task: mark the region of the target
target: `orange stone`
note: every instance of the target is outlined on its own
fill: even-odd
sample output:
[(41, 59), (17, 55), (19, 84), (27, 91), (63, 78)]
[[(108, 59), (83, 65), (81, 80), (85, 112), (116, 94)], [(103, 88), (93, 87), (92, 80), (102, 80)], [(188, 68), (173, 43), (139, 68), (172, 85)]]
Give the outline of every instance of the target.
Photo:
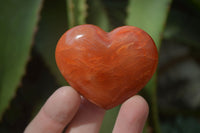
[(158, 61), (158, 54), (157, 49), (154, 42), (150, 36), (144, 31), (136, 27), (130, 26), (124, 26), (117, 28), (112, 31), (108, 33), (104, 31), (98, 27), (93, 25), (86, 24), (74, 27), (64, 33), (58, 42), (56, 49), (56, 61), (59, 69), (61, 73), (70, 85), (75, 89), (83, 96), (95, 104), (105, 109), (109, 109), (114, 107), (120, 104), (129, 98), (134, 95), (144, 87), (151, 78), (155, 71), (157, 67)]

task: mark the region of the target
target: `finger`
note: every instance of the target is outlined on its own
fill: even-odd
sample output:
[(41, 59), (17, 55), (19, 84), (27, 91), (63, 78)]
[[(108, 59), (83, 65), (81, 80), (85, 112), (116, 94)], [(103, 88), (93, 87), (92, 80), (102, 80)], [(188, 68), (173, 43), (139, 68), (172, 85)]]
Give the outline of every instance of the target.
[(35, 118), (32, 121), (25, 130), (25, 133), (61, 133), (66, 125), (70, 122), (78, 110), (81, 100), (79, 95), (73, 88), (69, 87), (62, 87), (55, 91), (54, 93), (47, 101)]
[(142, 97), (137, 95), (138, 96), (133, 96), (133, 97), (129, 99), (124, 103), (122, 105), (117, 118), (113, 131), (113, 133), (141, 133), (143, 129), (144, 125), (148, 115), (149, 109), (147, 102)]
[(77, 114), (74, 118), (66, 131), (66, 133), (98, 133), (103, 119), (104, 113), (105, 115), (105, 110), (100, 108), (86, 100), (87, 99), (83, 99), (79, 110)]

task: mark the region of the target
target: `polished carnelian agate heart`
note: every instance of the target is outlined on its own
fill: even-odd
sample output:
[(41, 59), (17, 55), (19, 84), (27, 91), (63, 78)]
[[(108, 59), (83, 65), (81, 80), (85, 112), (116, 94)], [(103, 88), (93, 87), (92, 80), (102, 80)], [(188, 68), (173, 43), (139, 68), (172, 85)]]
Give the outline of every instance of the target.
[(104, 31), (98, 27), (93, 25), (81, 25), (73, 28), (64, 33), (64, 34), (60, 39), (57, 45), (56, 52), (56, 61), (59, 69), (62, 74), (69, 84), (88, 100), (105, 109), (109, 109), (114, 107), (120, 104), (135, 94), (144, 87), (151, 78), (155, 71), (157, 66), (158, 60), (158, 54), (157, 49), (154, 42), (150, 36), (144, 31), (136, 27), (130, 26), (123, 26), (115, 29), (109, 33)]

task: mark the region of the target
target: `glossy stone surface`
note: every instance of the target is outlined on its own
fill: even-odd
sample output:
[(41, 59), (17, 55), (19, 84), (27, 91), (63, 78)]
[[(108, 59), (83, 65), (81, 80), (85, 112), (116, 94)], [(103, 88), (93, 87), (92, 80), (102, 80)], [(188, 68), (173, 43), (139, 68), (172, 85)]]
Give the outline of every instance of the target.
[(56, 61), (59, 69), (62, 74), (69, 84), (74, 88), (82, 95), (89, 100), (99, 106), (105, 109), (109, 109), (114, 107), (120, 104), (130, 97), (134, 95), (145, 86), (148, 81), (150, 80), (156, 69), (158, 61), (158, 54), (157, 49), (153, 41), (149, 35), (144, 31), (138, 28), (131, 26), (123, 26), (115, 29), (109, 33), (107, 33), (98, 27), (93, 25), (81, 25), (73, 28), (64, 33), (58, 42), (56, 50)]

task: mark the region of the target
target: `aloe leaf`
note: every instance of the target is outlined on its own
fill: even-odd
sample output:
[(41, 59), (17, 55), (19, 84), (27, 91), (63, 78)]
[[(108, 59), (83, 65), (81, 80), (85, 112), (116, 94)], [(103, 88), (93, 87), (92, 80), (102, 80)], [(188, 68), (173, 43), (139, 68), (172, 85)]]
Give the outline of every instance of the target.
[(105, 116), (103, 122), (101, 129), (100, 128), (100, 133), (111, 133), (113, 129), (115, 123), (116, 117), (118, 114), (120, 107), (121, 106), (118, 106), (112, 109), (107, 111)]
[[(41, 14), (41, 20), (39, 24), (39, 30), (36, 36), (36, 48), (39, 53), (40, 53), (46, 64), (52, 73), (55, 77), (57, 81), (60, 85), (67, 85), (67, 82), (66, 82), (61, 74), (58, 69), (55, 60), (55, 51), (56, 45), (59, 39), (64, 32), (70, 27), (70, 28), (76, 25), (85, 23), (86, 11), (86, 5), (85, 0), (77, 1), (79, 0), (61, 0), (56, 2), (52, 0), (50, 0), (45, 2), (44, 7)], [(67, 8), (67, 18), (66, 15), (66, 8)], [(65, 3), (67, 3), (67, 7), (66, 6), (65, 8)]]
[(44, 6), (41, 13), (41, 19), (38, 27), (38, 31), (35, 38), (35, 47), (37, 51), (41, 56), (47, 66), (52, 74), (54, 75), (56, 80), (58, 84), (63, 85), (67, 85), (67, 83), (61, 74), (57, 67), (55, 60), (55, 51), (56, 45), (58, 41), (61, 36), (67, 29), (67, 24), (66, 26), (67, 21), (65, 4), (65, 0), (60, 0), (55, 2), (54, 0), (48, 0), (44, 2)]
[(86, 14), (87, 7), (86, 0), (66, 0), (67, 10), (68, 23), (68, 27), (71, 28), (77, 25), (85, 24), (86, 20), (86, 16), (87, 12)]
[(164, 29), (165, 24), (168, 13), (169, 8), (170, 6), (171, 0), (129, 0), (128, 13), (126, 24), (136, 26), (144, 30), (151, 35), (151, 36), (155, 42), (158, 48), (160, 47), (160, 43), (162, 38), (162, 34)]
[[(88, 0), (88, 11), (87, 22), (91, 24), (97, 25), (98, 26), (104, 30), (108, 32), (109, 31), (111, 26), (110, 25), (107, 13), (105, 9), (103, 4), (102, 4), (101, 0)], [(98, 18), (97, 16), (98, 13)]]
[[(162, 37), (162, 35), (166, 21), (171, 0), (129, 0), (128, 12), (127, 21), (126, 20), (127, 25), (131, 25), (136, 26), (144, 30), (151, 35), (156, 44), (158, 49), (160, 48), (161, 41)], [(153, 76), (153, 77), (147, 85), (144, 90), (144, 91), (149, 99), (150, 107), (150, 115), (152, 119), (155, 133), (159, 133), (160, 131), (160, 127), (159, 123), (157, 106), (156, 89), (156, 75)]]
[(38, 16), (41, 8), (42, 2), (41, 0), (35, 0), (31, 1), (23, 0), (7, 0), (5, 1), (1, 1), (0, 8), (0, 38), (1, 36), (0, 43), (0, 98), (0, 119), (5, 111), (8, 107), (11, 100), (15, 95), (15, 93), (21, 82), (21, 78), (25, 73), (25, 69), (30, 55), (31, 44), (33, 43), (33, 39), (36, 29), (36, 25), (39, 18)]

